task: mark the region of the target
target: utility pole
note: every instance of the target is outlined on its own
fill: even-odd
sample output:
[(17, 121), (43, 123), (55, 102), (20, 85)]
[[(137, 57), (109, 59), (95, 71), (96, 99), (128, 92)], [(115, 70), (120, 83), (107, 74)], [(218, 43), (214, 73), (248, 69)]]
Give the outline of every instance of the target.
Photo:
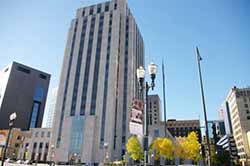
[(163, 84), (163, 98), (164, 102), (163, 100), (164, 106), (164, 132), (165, 136), (164, 134), (165, 138), (167, 135), (167, 130), (166, 132), (167, 128), (166, 115), (166, 99), (165, 92), (166, 94), (165, 87), (165, 76), (164, 63), (162, 59), (162, 74), (163, 82), (162, 80)]
[(211, 153), (210, 149), (209, 136), (208, 129), (207, 120), (207, 116), (206, 109), (205, 100), (203, 86), (202, 75), (201, 71), (201, 67), (200, 62), (202, 59), (199, 52), (198, 47), (196, 47), (197, 62), (198, 66), (199, 77), (200, 83), (201, 96), (202, 100), (203, 111), (204, 115), (205, 125), (206, 143), (207, 141), (208, 154), (207, 158), (208, 162), (208, 166), (211, 166)]

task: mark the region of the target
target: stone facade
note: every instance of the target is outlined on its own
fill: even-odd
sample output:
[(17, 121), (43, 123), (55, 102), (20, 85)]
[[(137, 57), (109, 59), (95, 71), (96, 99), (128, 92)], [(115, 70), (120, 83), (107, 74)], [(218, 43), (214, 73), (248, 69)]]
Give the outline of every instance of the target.
[(23, 131), (22, 134), (27, 136), (23, 137), (22, 143), (20, 147), (18, 155), (18, 159), (25, 160), (29, 160), (35, 162), (45, 162), (50, 161), (52, 160), (52, 156), (48, 156), (48, 152), (50, 147), (51, 149), (50, 143), (49, 145), (51, 134), (51, 129), (49, 128), (32, 128), (28, 131)]
[(250, 150), (247, 138), (247, 133), (250, 129), (250, 88), (241, 88), (233, 87), (226, 98), (226, 100), (228, 103), (229, 108), (230, 112), (230, 116), (232, 124), (233, 133), (237, 148), (238, 154), (242, 163), (242, 164), (246, 164), (250, 165)]
[(169, 119), (167, 122), (167, 128), (173, 137), (184, 137), (188, 136), (189, 133), (193, 131), (197, 133), (198, 135), (199, 141), (201, 144), (202, 138), (201, 138), (200, 121), (198, 120), (183, 120)]
[[(127, 140), (129, 136), (128, 126), (129, 120), (129, 112), (133, 98), (143, 99), (139, 91), (136, 75), (136, 69), (140, 66), (144, 66), (144, 47), (143, 40), (138, 28), (125, 0), (114, 0), (78, 9), (76, 14), (76, 18), (72, 20), (68, 35), (59, 87), (55, 110), (55, 118), (53, 123), (51, 144), (55, 145), (55, 162), (67, 162), (72, 155), (76, 155), (79, 160), (83, 163), (98, 163), (104, 160), (104, 153), (107, 153), (110, 161), (121, 159), (125, 152)], [(108, 148), (104, 149), (104, 144), (108, 144)]]

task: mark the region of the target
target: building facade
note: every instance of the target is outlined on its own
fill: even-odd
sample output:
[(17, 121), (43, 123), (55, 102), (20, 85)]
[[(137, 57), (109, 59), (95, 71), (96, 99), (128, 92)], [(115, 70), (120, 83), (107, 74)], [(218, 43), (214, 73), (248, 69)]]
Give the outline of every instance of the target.
[(18, 63), (14, 62), (8, 66), (3, 69), (0, 76), (0, 129), (9, 129), (9, 115), (16, 111), (17, 117), (13, 127), (20, 128), (23, 130), (27, 130), (30, 128), (41, 127), (47, 95), (48, 88), (50, 80), (50, 75), (46, 73), (32, 68)]
[(58, 87), (57, 87), (53, 89), (52, 90), (52, 95), (49, 105), (49, 110), (47, 115), (46, 128), (52, 128), (54, 116), (55, 116), (55, 110), (56, 102)]
[(197, 133), (198, 134), (199, 142), (201, 143), (202, 140), (201, 136), (200, 121), (198, 120), (183, 120), (169, 119), (167, 122), (167, 128), (169, 132), (170, 132), (173, 137), (187, 137), (189, 133), (193, 131)]
[(232, 134), (227, 134), (220, 138), (220, 140), (215, 144), (218, 146), (222, 148), (223, 150), (228, 152), (230, 156), (231, 161), (229, 162), (233, 164), (234, 163), (238, 163), (238, 159), (239, 159), (237, 150), (236, 145), (234, 138)]
[(230, 134), (229, 135), (233, 134), (232, 123), (231, 119), (230, 114), (229, 106), (227, 101), (223, 101), (223, 102), (220, 107), (219, 110), (219, 120), (220, 120), (224, 121), (225, 129), (226, 134)]
[(161, 116), (160, 112), (161, 108), (160, 110), (161, 103), (160, 99), (158, 95), (149, 95), (148, 98), (148, 107), (147, 109), (149, 113), (148, 112), (149, 118), (149, 126), (159, 125), (161, 121)]
[(226, 98), (226, 100), (228, 103), (229, 108), (230, 112), (230, 116), (232, 124), (233, 133), (237, 148), (238, 154), (243, 165), (250, 165), (250, 151), (248, 142), (247, 137), (247, 133), (250, 129), (250, 112), (249, 114), (250, 106), (250, 88), (241, 88), (233, 87)]
[[(7, 150), (6, 151), (6, 158), (17, 159), (18, 159), (18, 154), (20, 151), (20, 147), (22, 146), (24, 138), (27, 136), (24, 132), (19, 129), (15, 128), (14, 127), (11, 131), (10, 137)], [(0, 158), (4, 157), (3, 156), (3, 154), (2, 154), (4, 149), (3, 149), (6, 145), (7, 137), (9, 130), (0, 130), (0, 146), (1, 144), (0, 151)]]
[(157, 137), (166, 137), (174, 141), (174, 138), (168, 130), (167, 128), (165, 133), (165, 123), (166, 122), (162, 121), (161, 105), (161, 101), (159, 96), (157, 95), (149, 95), (148, 98), (148, 107), (147, 109), (149, 118), (148, 125), (149, 134), (148, 134), (150, 139), (149, 142), (150, 142)]
[(133, 98), (143, 99), (140, 93), (136, 76), (136, 69), (140, 66), (144, 66), (144, 47), (143, 40), (138, 28), (125, 0), (114, 0), (78, 9), (76, 14), (76, 18), (72, 20), (68, 35), (60, 81), (54, 119), (52, 131), (52, 138), (51, 142), (55, 147), (55, 162), (66, 162), (73, 154), (83, 163), (90, 162), (98, 163), (104, 161), (104, 153), (109, 155), (108, 161), (119, 159), (125, 154), (126, 144), (129, 135), (128, 126), (130, 109)]
[(160, 107), (161, 103), (160, 99), (158, 95), (148, 95), (148, 109), (147, 107), (148, 115), (148, 123), (149, 138), (153, 139), (157, 137), (164, 136), (164, 129), (162, 124), (161, 126), (161, 122)]
[(49, 148), (51, 148), (49, 142), (50, 142), (51, 132), (51, 128), (32, 128), (28, 131), (22, 131), (23, 135), (25, 135), (25, 137), (23, 137), (22, 143), (19, 149), (18, 158), (19, 159), (23, 160), (27, 160), (35, 162), (45, 162), (50, 161), (52, 160), (52, 156), (48, 156)]
[(219, 140), (221, 138), (226, 134), (224, 122), (223, 120), (211, 120), (213, 121), (209, 120), (211, 121), (207, 121), (208, 127), (208, 129), (210, 141), (212, 144), (216, 145), (216, 144)]

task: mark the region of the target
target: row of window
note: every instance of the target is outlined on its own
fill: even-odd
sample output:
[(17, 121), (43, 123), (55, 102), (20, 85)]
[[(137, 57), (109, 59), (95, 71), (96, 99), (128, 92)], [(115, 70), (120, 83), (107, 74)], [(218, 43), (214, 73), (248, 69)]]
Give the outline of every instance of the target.
[[(85, 9), (84, 11), (83, 9), (82, 13), (82, 17), (86, 16), (86, 15), (90, 15), (97, 14), (102, 12), (106, 12), (110, 10), (110, 2), (106, 2), (105, 5), (104, 9), (102, 8), (102, 4), (97, 5), (97, 8), (95, 12), (94, 9), (95, 6), (91, 6), (89, 10), (89, 13), (87, 14)], [(116, 10), (118, 6), (117, 2), (115, 2), (113, 8), (115, 10)]]
[(156, 113), (158, 112), (157, 109), (151, 110), (150, 108), (149, 112), (152, 113), (153, 110), (155, 114)]
[[(43, 146), (45, 148), (46, 151), (49, 148), (49, 143), (47, 142), (45, 144), (42, 142), (39, 143), (39, 149), (43, 149)], [(36, 148), (37, 148), (38, 143), (36, 142), (33, 143), (33, 151), (35, 151)], [(45, 147), (44, 146), (45, 146)]]
[(189, 126), (192, 127), (190, 126), (195, 127), (200, 126), (198, 124), (194, 124), (180, 123), (168, 123), (167, 125), (171, 127), (176, 127), (180, 126), (178, 127), (185, 126)]
[(246, 90), (248, 91), (238, 91), (236, 92), (236, 96), (237, 98), (242, 96), (245, 97), (250, 97), (250, 91)]
[[(16, 69), (17, 70), (27, 74), (30, 74), (31, 72), (31, 70), (23, 67), (21, 66), (17, 66)], [(39, 75), (40, 78), (46, 80), (47, 78), (47, 76), (41, 73)], [(8, 68), (4, 70), (7, 70), (4, 72), (8, 71)]]
[(170, 130), (176, 131), (174, 130), (178, 131), (179, 129), (180, 131), (185, 130), (196, 130), (200, 128), (196, 127), (187, 127), (173, 128), (169, 128), (169, 125), (168, 128)]
[[(32, 153), (31, 157), (31, 161), (32, 160), (42, 161), (41, 160), (45, 161), (47, 160), (47, 156), (49, 147), (49, 143), (47, 141), (46, 143), (40, 142), (41, 143), (34, 142), (33, 145)], [(44, 152), (43, 159), (41, 159), (42, 154), (43, 154), (42, 150), (43, 148), (45, 149)], [(39, 147), (38, 152), (36, 149), (38, 144), (39, 144)], [(25, 149), (27, 147), (26, 145)], [(26, 149), (25, 150), (26, 152)]]
[(240, 154), (240, 159), (246, 159), (247, 157), (247, 155), (245, 154), (241, 155)]
[(247, 97), (246, 99), (244, 96), (243, 101), (246, 102), (249, 100), (250, 102), (250, 96), (247, 101)]
[(169, 132), (173, 135), (171, 136), (177, 137), (182, 136), (180, 137), (186, 136), (191, 132), (193, 131), (175, 131), (177, 132), (169, 130)]
[(244, 152), (244, 148), (239, 148), (238, 151), (238, 153)]
[[(149, 124), (152, 125), (153, 124), (152, 115), (150, 113), (149, 118)], [(157, 124), (157, 118), (154, 118), (154, 124)]]
[[(237, 135), (239, 136), (236, 136), (235, 140), (236, 138), (236, 141), (238, 141), (243, 139), (242, 135)], [(238, 146), (239, 146), (239, 145), (238, 144)]]
[(51, 132), (50, 131), (48, 132), (40, 131), (42, 132), (37, 131), (36, 133), (35, 131), (35, 137), (39, 137), (39, 133), (41, 138), (42, 137), (43, 139), (43, 137), (47, 137), (50, 138)]
[(31, 160), (35, 160), (39, 162), (43, 161), (44, 162), (48, 161), (47, 160), (47, 155), (49, 154), (45, 153), (42, 159), (42, 153), (38, 153), (37, 157), (36, 158), (36, 153), (32, 153), (31, 158)]

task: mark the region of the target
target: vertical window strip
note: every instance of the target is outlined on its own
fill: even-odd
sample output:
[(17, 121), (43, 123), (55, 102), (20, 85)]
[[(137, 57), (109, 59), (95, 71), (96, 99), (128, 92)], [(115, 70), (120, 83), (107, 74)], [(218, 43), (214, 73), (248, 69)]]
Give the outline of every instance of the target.
[(91, 24), (89, 36), (88, 46), (86, 59), (85, 63), (86, 61), (84, 76), (83, 87), (81, 101), (81, 106), (80, 115), (85, 115), (86, 103), (88, 88), (89, 75), (89, 71), (91, 60), (92, 49), (93, 41), (94, 32), (95, 24), (95, 17), (92, 17), (91, 20)]
[(75, 79), (73, 92), (71, 108), (71, 114), (69, 115), (73, 116), (75, 115), (76, 105), (78, 92), (78, 88), (80, 76), (81, 67), (82, 57), (84, 45), (85, 34), (86, 32), (87, 18), (84, 18), (83, 21), (82, 25), (82, 29), (80, 43), (80, 47), (79, 47), (77, 63), (76, 68)]
[(100, 19), (99, 22), (99, 27), (97, 41), (96, 55), (95, 60), (94, 72), (93, 81), (92, 91), (91, 104), (90, 115), (95, 115), (96, 109), (96, 100), (98, 88), (98, 82), (99, 70), (100, 62), (101, 50), (102, 40), (103, 24), (103, 19)]
[(116, 84), (116, 94), (115, 109), (115, 116), (114, 131), (113, 149), (115, 150), (116, 149), (116, 145), (117, 131), (117, 119), (118, 103), (118, 88), (119, 78), (120, 68), (119, 64), (120, 58), (120, 51), (121, 35), (121, 17), (120, 15), (119, 24), (119, 34), (118, 53), (117, 61), (118, 63), (117, 67)]
[[(136, 64), (136, 69), (139, 68), (139, 58), (137, 54), (137, 47), (136, 43), (137, 39), (137, 33), (135, 33), (135, 46), (136, 44), (135, 50)], [(137, 79), (135, 80), (136, 90), (136, 98), (138, 98), (139, 100), (140, 96), (139, 98), (140, 94), (139, 89), (139, 85), (137, 81)], [(137, 31), (136, 25), (134, 28), (135, 32)]]
[[(125, 42), (125, 48), (124, 65), (124, 85), (123, 90), (124, 88), (123, 95), (123, 105), (122, 122), (122, 145), (125, 145), (126, 141), (126, 136), (127, 112), (127, 96), (128, 84), (127, 86), (128, 78), (128, 52), (129, 30), (129, 17), (126, 17), (126, 25)], [(122, 149), (122, 154), (124, 151), (124, 149)]]
[(60, 119), (59, 126), (59, 130), (57, 138), (57, 145), (56, 143), (57, 148), (59, 148), (61, 140), (62, 130), (64, 115), (65, 110), (65, 106), (67, 95), (69, 81), (70, 73), (72, 62), (73, 55), (75, 42), (76, 32), (77, 32), (78, 20), (76, 20), (75, 23), (74, 32), (72, 40), (70, 55), (69, 60), (67, 71), (65, 87), (64, 92), (64, 94), (62, 108)]
[[(110, 52), (111, 41), (112, 21), (110, 26), (109, 24), (109, 29), (110, 29), (108, 33), (108, 42), (106, 58), (105, 71), (105, 76), (104, 87), (103, 104), (102, 113), (101, 130), (100, 145), (101, 149), (104, 145), (104, 141), (105, 127), (106, 117), (107, 97), (108, 85), (109, 69)], [(110, 20), (112, 20), (112, 12), (110, 15)]]

